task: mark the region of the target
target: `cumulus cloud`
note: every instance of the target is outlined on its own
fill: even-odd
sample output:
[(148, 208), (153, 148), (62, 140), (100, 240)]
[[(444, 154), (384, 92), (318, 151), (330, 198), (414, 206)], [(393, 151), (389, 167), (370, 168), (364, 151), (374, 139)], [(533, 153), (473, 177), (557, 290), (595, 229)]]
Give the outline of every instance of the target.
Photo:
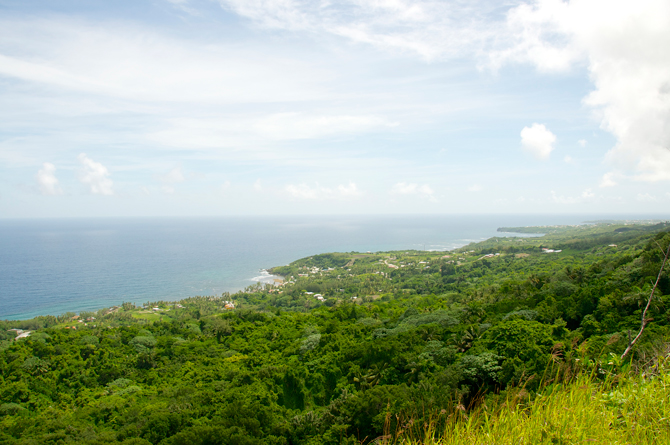
[(163, 175), (158, 175), (158, 180), (163, 184), (161, 188), (162, 191), (167, 194), (174, 194), (175, 190), (174, 185), (185, 181), (184, 175), (180, 167), (175, 167), (167, 173)]
[(185, 178), (181, 169), (181, 167), (175, 167), (169, 172), (161, 177), (161, 179), (163, 182), (172, 184), (184, 182)]
[(350, 182), (346, 185), (339, 184), (337, 188), (334, 189), (318, 185), (310, 186), (306, 184), (289, 184), (284, 189), (291, 197), (299, 199), (311, 200), (343, 199), (356, 197), (361, 194), (354, 182)]
[(507, 15), (507, 24), (515, 43), (507, 48), (491, 53), (492, 65), (500, 65), (506, 61), (529, 62), (542, 71), (566, 70), (578, 63), (587, 64), (595, 89), (584, 99), (584, 103), (592, 107), (603, 128), (617, 138), (617, 142), (607, 155), (606, 160), (619, 171), (632, 174), (634, 179), (648, 181), (670, 180), (670, 61), (670, 51), (666, 50), (670, 38), (670, 3), (665, 0), (614, 1), (610, 0), (538, 0), (530, 4), (523, 4), (511, 9)]
[(581, 139), (577, 141), (579, 142), (577, 143), (581, 146), (579, 147), (585, 147), (587, 145), (587, 141), (585, 139)]
[[(543, 72), (559, 72), (586, 66), (595, 88), (583, 101), (593, 109), (603, 129), (617, 137), (617, 142), (607, 155), (607, 160), (614, 168), (639, 180), (651, 181), (670, 180), (670, 74), (670, 53), (664, 43), (670, 41), (670, 3), (665, 0), (546, 0), (512, 1), (505, 3), (506, 13), (500, 14), (500, 2), (481, 0), (469, 2), (439, 2), (428, 0), (346, 0), (335, 2), (309, 2), (298, 0), (219, 0), (221, 5), (263, 27), (312, 33), (325, 33), (382, 48), (412, 52), (430, 59), (476, 54), (485, 56), (486, 64), (495, 69), (509, 62), (530, 63)], [(258, 127), (270, 137), (308, 137), (309, 133), (283, 128), (271, 120)], [(338, 121), (324, 122), (323, 128), (335, 128), (341, 125), (356, 128), (360, 125), (386, 125), (380, 121), (347, 121), (346, 116)], [(546, 158), (553, 144), (528, 145), (535, 156)], [(577, 143), (584, 148), (587, 141), (583, 139)], [(289, 117), (277, 116), (277, 123)]]
[(113, 183), (111, 179), (109, 179), (110, 174), (107, 168), (103, 165), (90, 159), (85, 153), (81, 153), (78, 158), (82, 166), (79, 177), (80, 182), (89, 186), (90, 191), (92, 194), (113, 195)]
[(595, 198), (595, 193), (593, 193), (592, 189), (586, 189), (578, 196), (568, 196), (556, 195), (555, 191), (551, 191), (552, 198), (554, 202), (561, 204), (576, 204), (590, 201)]
[(44, 162), (42, 168), (38, 172), (37, 176), (37, 180), (39, 185), (40, 192), (44, 195), (57, 195), (62, 194), (62, 189), (60, 188), (58, 179), (55, 176), (56, 167), (52, 163)]
[(285, 187), (285, 191), (290, 195), (295, 198), (306, 199), (315, 199), (319, 196), (320, 192), (320, 187), (313, 188), (305, 184), (294, 185), (290, 184)]
[(482, 186), (478, 184), (475, 184), (469, 187), (468, 186), (468, 191), (473, 192), (478, 192), (482, 190), (483, 190), (483, 188)]
[(398, 195), (416, 195), (421, 196), (428, 199), (432, 201), (436, 201), (434, 194), (434, 190), (427, 184), (420, 185), (416, 183), (399, 182), (394, 185), (391, 190), (391, 194)]
[(605, 187), (612, 187), (616, 185), (617, 184), (614, 178), (615, 178), (616, 174), (613, 172), (609, 172), (605, 174), (604, 174), (600, 182), (599, 186), (604, 188)]
[(571, 156), (567, 155), (564, 158), (564, 162), (568, 163), (569, 164), (574, 164), (574, 160)]
[(360, 195), (360, 193), (358, 189), (356, 184), (350, 181), (348, 185), (339, 185), (338, 188), (338, 193), (342, 196), (356, 196)]
[(563, 37), (570, 32), (569, 13), (569, 4), (559, 0), (539, 0), (532, 3), (523, 3), (507, 11), (507, 26), (511, 45), (503, 49), (491, 52), (489, 56), (492, 67), (496, 69), (506, 62), (511, 60), (517, 62), (531, 62), (541, 71), (547, 72), (567, 70), (581, 55), (576, 45), (570, 40)]
[(533, 123), (531, 127), (524, 127), (521, 132), (521, 142), (523, 149), (538, 159), (547, 159), (554, 148), (554, 144), (556, 140), (556, 136), (550, 131), (543, 124)]

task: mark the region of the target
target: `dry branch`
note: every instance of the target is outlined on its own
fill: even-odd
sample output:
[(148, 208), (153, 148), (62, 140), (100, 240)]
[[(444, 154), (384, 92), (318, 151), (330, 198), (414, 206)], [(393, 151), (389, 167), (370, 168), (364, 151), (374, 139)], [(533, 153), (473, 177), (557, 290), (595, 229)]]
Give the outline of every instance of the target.
[(641, 326), (640, 330), (635, 338), (631, 342), (629, 339), (629, 344), (624, 352), (621, 357), (622, 360), (629, 354), (633, 347), (642, 335), (646, 325), (652, 320), (647, 318), (647, 313), (652, 301), (654, 294), (659, 282), (665, 265), (667, 261), (668, 257), (670, 253), (670, 243), (667, 248), (668, 249), (663, 249), (660, 244), (656, 242), (664, 256), (657, 278), (652, 289), (648, 300), (645, 308), (642, 314)]

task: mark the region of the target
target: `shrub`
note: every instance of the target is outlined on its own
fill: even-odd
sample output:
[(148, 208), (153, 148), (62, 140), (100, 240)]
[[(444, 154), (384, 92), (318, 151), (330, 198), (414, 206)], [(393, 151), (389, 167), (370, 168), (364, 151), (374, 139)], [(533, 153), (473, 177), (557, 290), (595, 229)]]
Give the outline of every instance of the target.
[(90, 345), (97, 346), (99, 345), (99, 341), (98, 337), (91, 335), (86, 335), (82, 337), (81, 337), (78, 343), (81, 345)]

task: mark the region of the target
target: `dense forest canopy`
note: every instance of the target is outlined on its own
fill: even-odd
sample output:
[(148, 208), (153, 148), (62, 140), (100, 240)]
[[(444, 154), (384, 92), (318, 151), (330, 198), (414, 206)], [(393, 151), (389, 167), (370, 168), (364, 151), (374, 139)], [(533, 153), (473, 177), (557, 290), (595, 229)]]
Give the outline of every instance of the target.
[[(664, 248), (670, 243), (669, 224), (624, 225), (613, 222), (560, 228), (539, 236), (493, 238), (449, 252), (411, 251), (319, 254), (270, 270), (280, 278), (272, 285), (257, 284), (235, 294), (195, 297), (176, 302), (151, 302), (140, 308), (128, 303), (95, 312), (38, 317), (32, 320), (0, 322), (0, 444), (112, 443), (143, 444), (329, 444), (371, 442), (400, 419), (434, 419), (458, 406), (468, 410), (487, 398), (503, 397), (508, 389), (522, 384), (527, 391), (537, 390), (546, 371), (563, 363), (583, 363), (596, 371), (622, 365), (616, 361), (640, 326), (641, 314), (659, 272)], [(630, 359), (642, 362), (664, 344), (669, 332), (670, 279), (667, 270), (661, 276), (650, 310), (651, 321)], [(15, 340), (20, 330), (30, 330), (30, 336)]]

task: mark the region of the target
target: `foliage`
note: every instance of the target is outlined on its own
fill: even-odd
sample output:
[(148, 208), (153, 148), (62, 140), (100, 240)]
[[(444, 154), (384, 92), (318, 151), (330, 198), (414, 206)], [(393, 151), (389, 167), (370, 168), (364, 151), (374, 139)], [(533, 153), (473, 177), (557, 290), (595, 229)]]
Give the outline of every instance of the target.
[(645, 444), (668, 443), (670, 439), (670, 408), (667, 401), (670, 396), (670, 370), (665, 357), (661, 359), (660, 367), (642, 376), (627, 372), (602, 382), (587, 372), (581, 373), (575, 379), (563, 384), (553, 385), (534, 397), (522, 388), (509, 392), (506, 398), (489, 400), (467, 414), (457, 409), (449, 412), (447, 422), (435, 417), (427, 427), (414, 428), (406, 421), (404, 430), (397, 430), (395, 435), (387, 434), (380, 443), (385, 445), (396, 444), (413, 445), (490, 444), (493, 437), (496, 444), (504, 445), (593, 443), (607, 445), (617, 443)]
[[(486, 442), (480, 434), (499, 434), (511, 443), (519, 443), (510, 428), (514, 420), (520, 422), (522, 409), (485, 411), (522, 387), (526, 395), (505, 406), (521, 406), (553, 420), (546, 427), (529, 417), (526, 436), (538, 443), (586, 438), (550, 408), (524, 401), (528, 398), (556, 397), (555, 403), (595, 410), (614, 424), (637, 425), (649, 414), (628, 415), (628, 382), (618, 388), (610, 378), (624, 364), (615, 360), (627, 346), (628, 332), (637, 328), (661, 259), (656, 243), (667, 246), (670, 239), (666, 225), (626, 226), (608, 223), (555, 231), (541, 238), (495, 238), (450, 252), (420, 251), (318, 254), (272, 270), (285, 278), (282, 285), (255, 285), (235, 294), (193, 297), (176, 302), (150, 302), (139, 308), (129, 303), (91, 313), (38, 317), (31, 320), (0, 322), (0, 442), (9, 444), (110, 443), (139, 444), (325, 444), (368, 443), (390, 431), (405, 430), (405, 420), (458, 430), (472, 421), (460, 434), (478, 444)], [(665, 345), (669, 323), (670, 279), (665, 271), (649, 310), (653, 319), (633, 351), (633, 363), (642, 362)], [(608, 384), (609, 401), (580, 399), (569, 383), (573, 373), (557, 374), (554, 385), (546, 387), (548, 370), (589, 366), (593, 379), (583, 385)], [(658, 389), (652, 381), (629, 378), (630, 385)], [(30, 336), (15, 341), (16, 330), (30, 330)], [(571, 422), (590, 421), (575, 409)], [(653, 430), (645, 426), (647, 432), (629, 439), (633, 443)], [(623, 420), (607, 417), (614, 412), (623, 413)], [(542, 248), (563, 251), (546, 253)], [(634, 409), (652, 409), (639, 404)]]

